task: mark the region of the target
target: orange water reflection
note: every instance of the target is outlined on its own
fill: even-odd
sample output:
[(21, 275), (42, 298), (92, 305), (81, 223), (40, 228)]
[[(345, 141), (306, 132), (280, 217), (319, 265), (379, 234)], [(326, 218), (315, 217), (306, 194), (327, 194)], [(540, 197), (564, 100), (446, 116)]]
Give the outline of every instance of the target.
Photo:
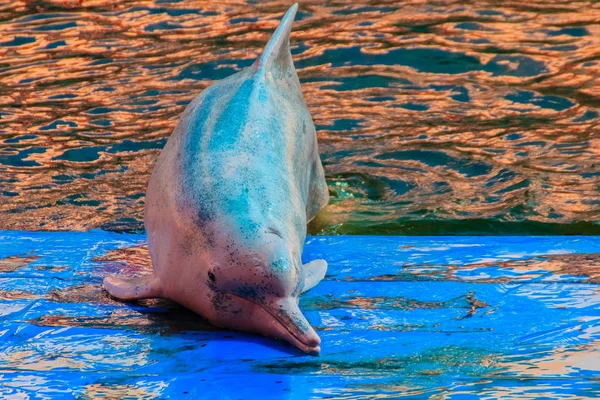
[[(600, 7), (580, 3), (510, 2), (445, 3), (380, 1), (365, 3), (342, 1), (326, 5), (316, 1), (302, 3), (292, 36), (294, 56), (308, 105), (318, 128), (320, 148), (332, 194), (332, 202), (311, 227), (311, 233), (437, 233), (441, 222), (452, 223), (447, 230), (468, 233), (498, 233), (498, 222), (512, 233), (537, 233), (536, 223), (557, 223), (544, 229), (548, 233), (599, 233), (600, 227), (589, 222), (600, 219), (599, 114)], [(208, 85), (248, 65), (260, 52), (289, 2), (273, 1), (250, 4), (205, 1), (153, 2), (87, 1), (13, 1), (0, 7), (0, 228), (37, 230), (106, 228), (123, 229), (140, 228), (145, 189), (152, 165), (187, 103)]]

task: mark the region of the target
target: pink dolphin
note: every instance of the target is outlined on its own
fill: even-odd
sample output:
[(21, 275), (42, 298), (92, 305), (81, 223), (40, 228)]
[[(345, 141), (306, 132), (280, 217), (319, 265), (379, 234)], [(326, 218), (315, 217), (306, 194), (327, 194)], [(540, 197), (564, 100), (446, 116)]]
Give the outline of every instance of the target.
[(328, 202), (329, 194), (318, 152), (315, 128), (304, 100), (289, 48), (289, 36), (297, 8), (296, 3), (288, 11), (258, 60), (251, 66), (207, 88), (188, 105), (181, 120), (166, 144), (154, 169), (148, 186), (145, 209), (145, 222), (153, 268), (153, 276), (130, 279), (110, 276), (104, 279), (104, 287), (114, 297), (125, 300), (158, 297), (169, 298), (200, 314), (218, 326), (282, 338), (308, 354), (320, 353), (320, 339), (299, 308), (299, 296), (324, 278), (327, 266), (326, 260), (315, 260), (303, 266), (301, 259), (307, 224)]

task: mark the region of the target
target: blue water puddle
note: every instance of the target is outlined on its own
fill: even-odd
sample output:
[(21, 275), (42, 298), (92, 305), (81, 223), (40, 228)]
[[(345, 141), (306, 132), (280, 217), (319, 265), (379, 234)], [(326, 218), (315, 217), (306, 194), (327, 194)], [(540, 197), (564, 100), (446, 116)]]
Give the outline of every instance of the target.
[(599, 395), (600, 355), (600, 237), (413, 237), (327, 236), (309, 237), (305, 248), (304, 259), (326, 258), (330, 265), (325, 280), (301, 298), (301, 307), (322, 338), (322, 354), (318, 357), (305, 356), (281, 341), (215, 328), (194, 314), (168, 301), (153, 300), (124, 304), (110, 299), (100, 287), (103, 276), (120, 271), (136, 274), (149, 272), (145, 235), (93, 231), (85, 233), (0, 231), (0, 378), (1, 394), (42, 398), (50, 396), (164, 398), (170, 397), (211, 398), (377, 398), (484, 395), (490, 397), (566, 396), (593, 397)]

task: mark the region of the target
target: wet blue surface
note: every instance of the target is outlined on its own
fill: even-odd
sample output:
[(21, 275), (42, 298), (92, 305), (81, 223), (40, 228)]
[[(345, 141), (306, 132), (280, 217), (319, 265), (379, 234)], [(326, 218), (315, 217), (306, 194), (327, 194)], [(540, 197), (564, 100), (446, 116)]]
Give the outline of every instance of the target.
[(36, 398), (62, 397), (203, 398), (381, 398), (446, 396), (443, 398), (496, 397), (594, 398), (600, 393), (600, 237), (398, 237), (324, 236), (308, 238), (304, 259), (326, 258), (329, 262), (327, 279), (301, 298), (301, 305), (322, 338), (322, 353), (320, 357), (303, 356), (285, 343), (261, 337), (216, 329), (194, 314), (164, 300), (122, 304), (109, 299), (99, 287), (104, 276), (117, 271), (133, 275), (148, 272), (145, 236), (94, 231), (87, 233), (36, 233), (0, 230), (0, 395)]
[[(600, 234), (600, 183), (597, 136), (600, 123), (599, 78), (600, 8), (570, 1), (485, 2), (443, 1), (338, 0), (334, 2), (301, 2), (291, 36), (291, 49), (305, 99), (317, 129), (320, 152), (331, 194), (331, 205), (309, 225), (310, 234), (477, 235)], [(4, 1), (0, 9), (0, 216), (0, 229), (83, 231), (93, 229), (127, 231), (142, 230), (146, 186), (157, 157), (190, 101), (210, 85), (253, 64), (291, 2), (272, 1), (146, 1), (122, 0), (100, 1)], [(73, 194), (85, 200), (72, 203)]]

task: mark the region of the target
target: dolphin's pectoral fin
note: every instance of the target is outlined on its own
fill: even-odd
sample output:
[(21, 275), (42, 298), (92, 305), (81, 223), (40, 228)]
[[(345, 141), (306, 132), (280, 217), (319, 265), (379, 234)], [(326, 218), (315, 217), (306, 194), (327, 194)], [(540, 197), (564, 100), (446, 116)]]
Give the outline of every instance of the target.
[(103, 285), (110, 295), (122, 300), (131, 300), (158, 297), (162, 297), (162, 292), (160, 283), (156, 277), (152, 275), (134, 278), (124, 278), (116, 276), (109, 276), (104, 279)]
[(318, 259), (303, 265), (304, 275), (304, 287), (302, 291), (303, 293), (311, 289), (317, 285), (325, 276), (327, 268), (327, 262), (322, 259)]

